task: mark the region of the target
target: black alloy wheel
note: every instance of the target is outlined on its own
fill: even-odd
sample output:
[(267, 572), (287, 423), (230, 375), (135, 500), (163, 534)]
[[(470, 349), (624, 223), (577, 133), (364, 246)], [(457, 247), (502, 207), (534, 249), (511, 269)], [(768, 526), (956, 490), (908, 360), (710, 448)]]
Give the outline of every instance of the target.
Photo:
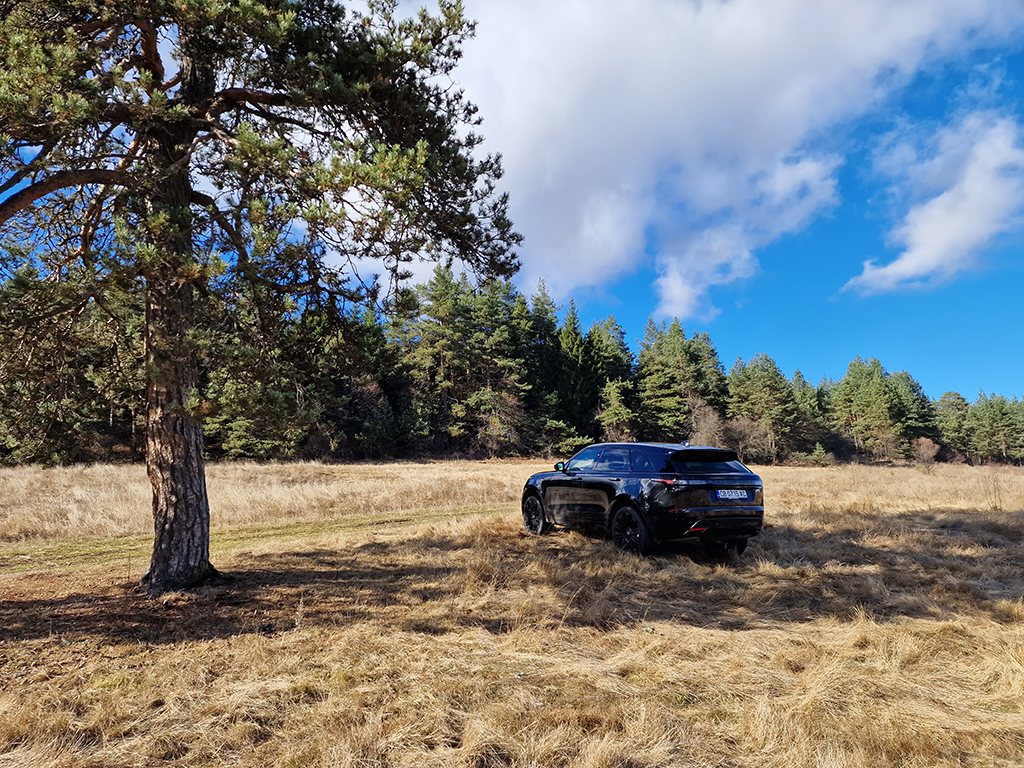
[(536, 495), (532, 493), (523, 498), (522, 509), (524, 525), (528, 532), (535, 535), (540, 535), (550, 530), (550, 524), (546, 521), (542, 504), (540, 498)]
[(611, 537), (614, 544), (624, 551), (640, 555), (647, 555), (653, 550), (654, 542), (645, 523), (636, 509), (631, 506), (624, 506), (616, 512), (611, 522)]

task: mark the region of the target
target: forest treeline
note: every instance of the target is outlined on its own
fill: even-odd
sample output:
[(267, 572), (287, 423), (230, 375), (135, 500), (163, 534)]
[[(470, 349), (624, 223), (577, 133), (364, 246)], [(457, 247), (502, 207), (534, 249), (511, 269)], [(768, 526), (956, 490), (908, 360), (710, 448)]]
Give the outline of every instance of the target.
[[(343, 460), (440, 456), (566, 455), (593, 440), (683, 441), (732, 447), (748, 462), (828, 463), (838, 460), (936, 460), (1020, 463), (1024, 460), (1024, 401), (980, 393), (972, 402), (952, 391), (932, 401), (908, 371), (887, 372), (877, 359), (854, 359), (841, 379), (809, 383), (798, 371), (788, 379), (767, 353), (736, 361), (727, 372), (708, 333), (687, 334), (679, 322), (648, 324), (635, 354), (613, 316), (584, 331), (572, 302), (563, 316), (543, 285), (527, 298), (509, 280), (490, 280), (478, 286), (440, 266), (427, 283), (405, 293), (385, 317), (363, 302), (341, 307), (309, 300), (302, 307), (267, 292), (238, 296), (232, 314), (210, 312), (205, 327), (217, 330), (202, 342), (202, 384), (187, 406), (203, 423), (210, 458)], [(90, 304), (73, 316), (59, 315), (25, 326), (7, 326), (0, 363), (0, 463), (59, 463), (141, 459), (145, 450), (145, 383), (142, 303), (126, 298), (121, 306)], [(0, 287), (0, 303), (25, 306), (42, 287), (27, 269)]]

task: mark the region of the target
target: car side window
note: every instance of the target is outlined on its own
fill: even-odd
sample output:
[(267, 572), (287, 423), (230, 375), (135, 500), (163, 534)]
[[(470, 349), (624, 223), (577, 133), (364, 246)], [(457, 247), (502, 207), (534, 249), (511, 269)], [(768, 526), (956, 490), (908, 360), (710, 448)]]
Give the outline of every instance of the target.
[(601, 448), (592, 447), (582, 451), (570, 459), (566, 467), (566, 471), (588, 471), (592, 469), (600, 453)]
[(605, 448), (600, 457), (593, 467), (594, 471), (603, 472), (630, 472), (629, 448)]
[[(652, 467), (651, 471), (655, 473), (674, 473), (676, 470), (672, 467), (670, 462), (671, 452), (656, 448), (647, 448), (642, 452), (650, 462)], [(640, 453), (640, 451), (635, 451), (635, 453)]]
[(632, 471), (637, 473), (652, 474), (657, 471), (651, 458), (645, 451), (638, 449), (632, 449), (630, 452), (632, 464)]

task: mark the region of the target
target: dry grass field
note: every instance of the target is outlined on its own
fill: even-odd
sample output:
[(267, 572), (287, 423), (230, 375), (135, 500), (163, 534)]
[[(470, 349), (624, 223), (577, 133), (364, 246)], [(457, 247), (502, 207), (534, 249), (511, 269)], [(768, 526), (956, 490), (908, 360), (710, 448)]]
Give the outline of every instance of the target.
[(225, 574), (222, 583), (150, 602), (134, 588), (149, 558), (148, 488), (139, 466), (0, 469), (0, 766), (526, 766), (788, 768), (976, 768), (1024, 764), (1024, 469), (937, 466), (927, 471), (910, 467), (763, 468), (769, 528), (730, 566), (704, 559), (699, 549), (679, 546), (647, 559), (622, 554), (604, 542), (566, 531), (534, 539), (523, 532), (517, 502), (524, 478), (549, 462), (370, 463), (349, 466), (224, 464), (209, 467), (214, 563)]

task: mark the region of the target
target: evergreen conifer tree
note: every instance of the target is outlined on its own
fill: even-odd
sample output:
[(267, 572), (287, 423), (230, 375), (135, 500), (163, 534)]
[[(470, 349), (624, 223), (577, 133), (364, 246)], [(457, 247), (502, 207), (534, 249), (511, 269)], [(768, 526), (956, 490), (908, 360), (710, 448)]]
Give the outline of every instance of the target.
[(688, 422), (690, 414), (689, 393), (683, 388), (688, 378), (687, 365), (684, 351), (685, 333), (676, 320), (669, 327), (663, 322), (659, 327), (650, 318), (645, 327), (645, 335), (639, 355), (637, 392), (641, 440), (678, 442), (687, 438), (689, 433)]
[(895, 418), (898, 405), (897, 397), (884, 369), (876, 358), (866, 361), (858, 357), (849, 365), (846, 375), (835, 387), (831, 403), (833, 424), (837, 430), (850, 438), (857, 450), (874, 459), (894, 459), (903, 454), (903, 441), (901, 428)]
[(558, 377), (558, 404), (560, 417), (581, 436), (591, 436), (595, 433), (594, 422), (600, 394), (594, 369), (594, 351), (588, 338), (583, 335), (575, 304), (571, 302), (558, 333), (558, 339), (560, 367)]
[(798, 410), (798, 421), (793, 433), (794, 445), (799, 451), (812, 452), (816, 446), (824, 453), (822, 444), (829, 441), (828, 429), (827, 425), (828, 419), (825, 395), (821, 387), (815, 387), (807, 381), (798, 369), (791, 380), (791, 387)]
[(748, 364), (738, 359), (728, 378), (729, 394), (729, 415), (733, 417), (746, 417), (764, 427), (768, 440), (769, 460), (774, 461), (791, 449), (793, 433), (799, 422), (799, 408), (789, 382), (778, 368), (774, 360), (765, 354), (759, 353)]
[(956, 392), (949, 391), (943, 394), (935, 405), (937, 423), (939, 430), (941, 443), (956, 456), (965, 459), (970, 453), (970, 436), (967, 424), (967, 417), (969, 409), (969, 404), (963, 396)]
[(635, 437), (637, 416), (635, 411), (634, 396), (630, 382), (622, 379), (614, 379), (606, 383), (602, 389), (600, 410), (597, 415), (597, 420), (600, 425), (602, 438), (607, 441), (630, 441)]
[(909, 456), (910, 445), (916, 440), (923, 438), (935, 441), (939, 439), (939, 429), (934, 405), (924, 392), (920, 384), (906, 371), (899, 371), (890, 375), (889, 379), (895, 399), (895, 407), (894, 418), (899, 425), (903, 451)]
[(715, 348), (706, 333), (699, 333), (689, 340), (677, 318), (667, 325), (663, 323), (659, 326), (649, 319), (645, 327), (645, 335), (638, 358), (637, 391), (641, 437), (647, 440), (679, 441), (688, 438), (692, 424), (691, 413), (697, 403), (710, 407), (720, 414), (724, 408), (727, 390), (726, 378)]
[(209, 515), (203, 459), (200, 365), (208, 318), (216, 317), (242, 285), (260, 285), (303, 302), (322, 295), (356, 300), (362, 291), (345, 267), (366, 258), (379, 260), (392, 286), (407, 276), (405, 265), (418, 255), (462, 261), (481, 274), (509, 275), (517, 266), (511, 249), (518, 241), (505, 214), (507, 202), (493, 192), (501, 170), (497, 158), (476, 159), (475, 109), (447, 82), (471, 28), (458, 3), (442, 0), (438, 16), (396, 19), (394, 2), (371, 0), (362, 14), (325, 0), (247, 0), (94, 3), (90, 0), (8, 0), (0, 17), (0, 196), (0, 261), (6, 277), (31, 264), (49, 284), (46, 309), (23, 327), (26, 344), (49, 316), (77, 317), (91, 302), (109, 308), (131, 296), (146, 306), (147, 464), (153, 490), (154, 550), (146, 580), (151, 596), (198, 583), (215, 573), (209, 559)]
[(990, 461), (997, 462), (1020, 463), (1024, 458), (1024, 422), (1022, 418), (1024, 411), (1019, 401), (1012, 401), (1000, 395), (988, 395), (980, 391), (977, 399), (969, 407), (965, 425), (970, 437), (971, 453), (975, 461), (982, 462)]

